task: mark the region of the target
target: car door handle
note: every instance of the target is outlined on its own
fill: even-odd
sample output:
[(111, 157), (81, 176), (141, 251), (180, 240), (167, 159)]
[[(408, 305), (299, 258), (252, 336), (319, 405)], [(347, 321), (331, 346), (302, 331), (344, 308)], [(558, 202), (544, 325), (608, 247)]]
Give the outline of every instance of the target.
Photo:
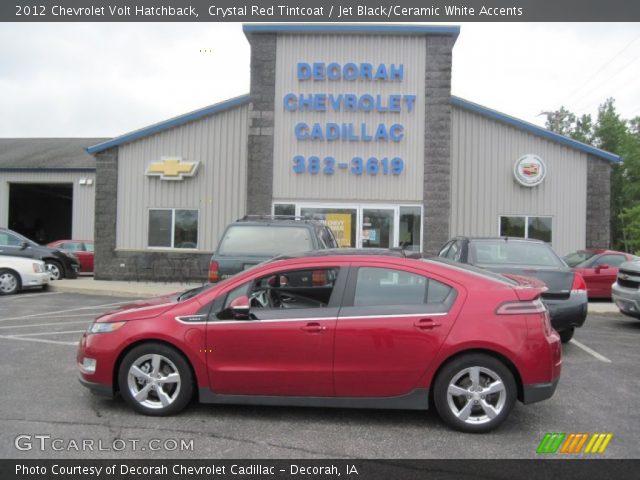
[(441, 326), (441, 323), (439, 323), (430, 318), (425, 318), (418, 320), (414, 325), (417, 329), (422, 330), (428, 330)]
[(327, 327), (316, 322), (311, 322), (307, 324), (301, 329), (303, 330), (310, 333), (320, 333), (328, 329), (327, 328)]

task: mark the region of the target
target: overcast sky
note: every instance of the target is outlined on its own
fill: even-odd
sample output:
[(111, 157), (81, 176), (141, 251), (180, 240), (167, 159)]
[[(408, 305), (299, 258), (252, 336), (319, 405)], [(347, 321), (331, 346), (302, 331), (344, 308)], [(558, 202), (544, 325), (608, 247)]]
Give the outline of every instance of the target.
[[(248, 92), (249, 88), (249, 46), (242, 32), (241, 24), (204, 23), (83, 23), (9, 24), (0, 24), (0, 137), (111, 137)], [(453, 54), (453, 94), (537, 124), (544, 125), (540, 111), (557, 109), (563, 104), (576, 113), (595, 113), (599, 103), (610, 96), (615, 98), (619, 111), (625, 119), (640, 115), (640, 23), (463, 23)]]

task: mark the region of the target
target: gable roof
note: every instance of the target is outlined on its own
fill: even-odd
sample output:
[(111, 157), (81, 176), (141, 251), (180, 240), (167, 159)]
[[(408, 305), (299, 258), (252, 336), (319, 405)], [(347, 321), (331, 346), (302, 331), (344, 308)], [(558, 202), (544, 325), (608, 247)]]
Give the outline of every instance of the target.
[(622, 159), (620, 156), (553, 132), (544, 128), (497, 111), (455, 96), (451, 96), (450, 104), (473, 112), (519, 129), (540, 137), (556, 142), (614, 163), (619, 163)]
[(249, 95), (247, 94), (205, 107), (143, 128), (85, 148), (88, 154), (94, 154), (129, 142), (185, 124), (204, 117), (218, 113), (249, 103)]
[(41, 171), (45, 170), (52, 171), (95, 171), (95, 158), (84, 151), (86, 147), (107, 140), (103, 138), (0, 138), (0, 171), (27, 171), (34, 170)]

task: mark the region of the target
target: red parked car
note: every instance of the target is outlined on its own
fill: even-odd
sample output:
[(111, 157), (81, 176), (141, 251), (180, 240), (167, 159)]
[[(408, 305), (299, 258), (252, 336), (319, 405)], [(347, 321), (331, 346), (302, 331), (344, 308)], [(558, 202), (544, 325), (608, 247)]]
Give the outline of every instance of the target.
[(589, 298), (611, 298), (611, 289), (612, 285), (616, 280), (620, 264), (627, 261), (637, 260), (639, 258), (627, 253), (603, 249), (585, 249), (570, 254), (564, 257), (565, 262), (584, 278), (587, 286), (587, 293)]
[(60, 249), (66, 252), (72, 252), (78, 259), (80, 263), (80, 273), (93, 273), (94, 269), (94, 241), (78, 240), (59, 240), (49, 243), (47, 246), (51, 248), (55, 248)]
[(339, 249), (282, 257), (257, 265), (224, 281), (173, 295), (132, 304), (98, 317), (81, 339), (77, 356), (81, 382), (96, 393), (112, 396), (119, 392), (137, 412), (152, 415), (173, 414), (183, 409), (196, 393), (201, 403), (409, 409), (424, 410), (433, 405), (447, 424), (466, 432), (486, 432), (503, 423), (517, 399), (526, 404), (548, 399), (554, 393), (561, 370), (561, 344), (539, 295), (545, 289), (539, 282), (523, 277), (511, 278), (448, 261), (405, 258), (401, 253), (388, 251)]

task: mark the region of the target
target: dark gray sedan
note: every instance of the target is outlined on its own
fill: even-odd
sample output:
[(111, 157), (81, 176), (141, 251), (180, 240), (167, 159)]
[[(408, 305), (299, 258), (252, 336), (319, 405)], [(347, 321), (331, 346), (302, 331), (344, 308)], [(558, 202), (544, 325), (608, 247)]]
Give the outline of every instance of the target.
[(439, 252), (439, 256), (460, 262), (474, 265), (500, 274), (533, 277), (545, 283), (548, 290), (542, 294), (542, 298), (549, 311), (552, 325), (559, 333), (564, 344), (573, 337), (575, 328), (583, 326), (587, 315), (588, 304), (586, 284), (583, 278), (566, 264), (547, 243), (537, 240), (506, 237), (456, 237), (445, 244)]

